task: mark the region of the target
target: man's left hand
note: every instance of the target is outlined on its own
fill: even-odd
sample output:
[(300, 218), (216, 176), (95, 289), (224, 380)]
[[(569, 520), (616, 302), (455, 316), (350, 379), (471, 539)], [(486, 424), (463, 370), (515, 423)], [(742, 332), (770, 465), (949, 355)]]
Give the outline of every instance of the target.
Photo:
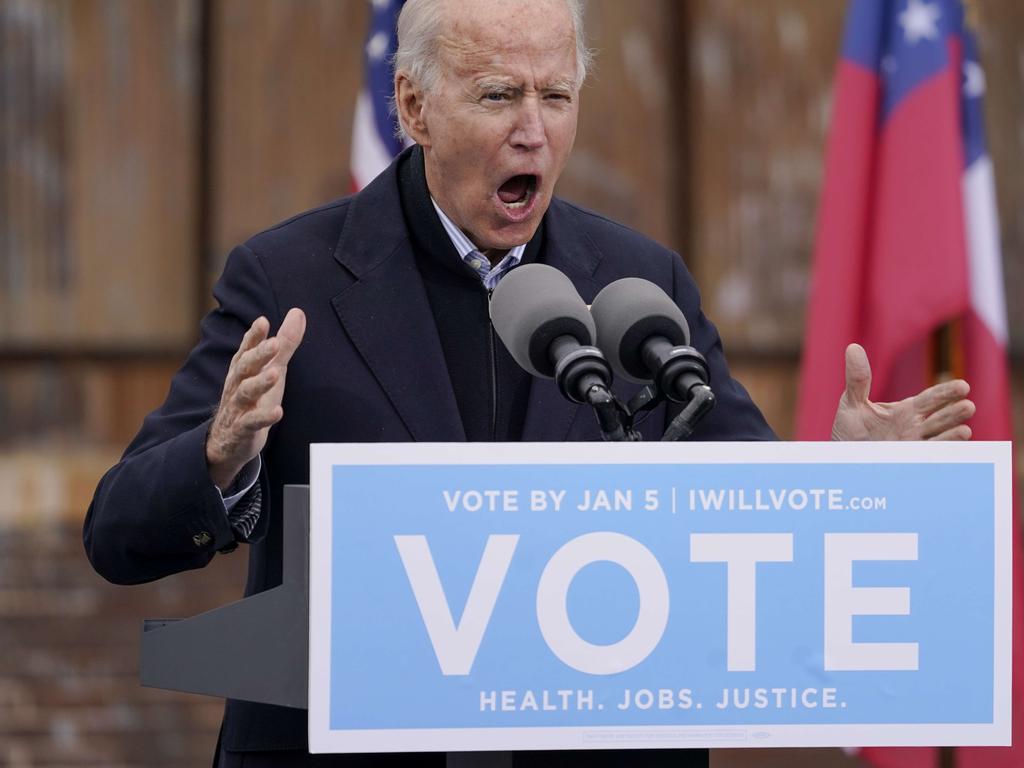
[(845, 351), (846, 387), (840, 400), (832, 431), (832, 440), (862, 440), (881, 441), (904, 440), (970, 440), (972, 430), (966, 423), (975, 413), (975, 404), (967, 398), (970, 388), (967, 382), (959, 379), (944, 382), (928, 388), (916, 395), (894, 403), (878, 403), (870, 401), (871, 370), (865, 350), (859, 344), (850, 344)]

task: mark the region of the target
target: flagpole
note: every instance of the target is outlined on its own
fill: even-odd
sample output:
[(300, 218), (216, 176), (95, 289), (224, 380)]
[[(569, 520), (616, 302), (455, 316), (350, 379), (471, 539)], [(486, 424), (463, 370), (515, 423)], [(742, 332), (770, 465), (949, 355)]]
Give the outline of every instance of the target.
[(962, 337), (962, 321), (958, 318), (940, 326), (934, 331), (930, 339), (930, 347), (928, 377), (928, 384), (934, 384), (958, 378), (965, 378), (965, 364)]
[[(934, 384), (956, 378), (963, 378), (965, 371), (962, 338), (962, 320), (955, 319), (942, 325), (933, 332), (930, 339), (929, 372), (929, 383)], [(957, 763), (955, 747), (944, 746), (939, 748), (938, 768), (956, 768)]]

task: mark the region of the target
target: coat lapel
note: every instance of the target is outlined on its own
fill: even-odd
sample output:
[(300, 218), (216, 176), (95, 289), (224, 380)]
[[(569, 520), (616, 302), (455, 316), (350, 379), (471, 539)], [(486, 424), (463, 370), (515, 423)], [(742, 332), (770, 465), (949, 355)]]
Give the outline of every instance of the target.
[[(585, 302), (589, 305), (602, 286), (595, 280), (595, 273), (602, 258), (601, 252), (577, 224), (573, 208), (557, 199), (553, 199), (545, 220), (545, 240), (541, 262), (558, 269), (568, 276)], [(522, 436), (522, 441), (561, 442), (567, 439), (575, 423), (583, 418), (593, 420), (596, 433), (596, 419), (590, 407), (575, 404), (562, 396), (553, 380), (534, 379), (531, 384), (530, 397), (525, 418)]]
[(334, 257), (356, 280), (332, 299), (332, 305), (347, 334), (364, 359), (415, 441), (458, 442), (466, 439), (433, 316), (404, 221), (400, 202), (394, 165), (353, 199)]

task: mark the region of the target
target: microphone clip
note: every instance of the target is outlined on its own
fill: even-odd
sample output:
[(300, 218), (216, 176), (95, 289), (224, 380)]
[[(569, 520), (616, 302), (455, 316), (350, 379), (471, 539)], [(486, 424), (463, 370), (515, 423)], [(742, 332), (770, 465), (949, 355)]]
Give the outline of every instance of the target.
[(644, 362), (650, 370), (655, 372), (652, 384), (645, 387), (630, 400), (626, 407), (630, 425), (639, 413), (652, 410), (665, 401), (683, 404), (683, 408), (673, 419), (663, 436), (661, 441), (679, 441), (687, 438), (692, 434), (700, 420), (714, 407), (715, 397), (710, 387), (710, 369), (705, 359), (695, 348), (681, 345), (674, 346), (665, 339), (656, 338), (646, 345), (643, 351)]
[(574, 337), (565, 336), (554, 339), (551, 348), (551, 357), (555, 362), (554, 379), (562, 395), (573, 402), (592, 405), (598, 418), (603, 439), (607, 441), (637, 441), (641, 439), (640, 434), (632, 429), (632, 420), (627, 410), (609, 388), (607, 384), (612, 378), (612, 370), (603, 354), (597, 347), (590, 345), (581, 345)]

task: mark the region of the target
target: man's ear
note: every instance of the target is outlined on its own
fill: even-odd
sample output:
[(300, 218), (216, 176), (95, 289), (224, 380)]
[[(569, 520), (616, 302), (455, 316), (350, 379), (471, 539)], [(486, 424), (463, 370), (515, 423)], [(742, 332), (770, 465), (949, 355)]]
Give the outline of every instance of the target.
[(397, 113), (401, 124), (406, 133), (413, 141), (422, 146), (426, 147), (430, 145), (429, 135), (423, 115), (424, 99), (424, 92), (416, 85), (412, 81), (404, 71), (396, 73), (394, 86)]

